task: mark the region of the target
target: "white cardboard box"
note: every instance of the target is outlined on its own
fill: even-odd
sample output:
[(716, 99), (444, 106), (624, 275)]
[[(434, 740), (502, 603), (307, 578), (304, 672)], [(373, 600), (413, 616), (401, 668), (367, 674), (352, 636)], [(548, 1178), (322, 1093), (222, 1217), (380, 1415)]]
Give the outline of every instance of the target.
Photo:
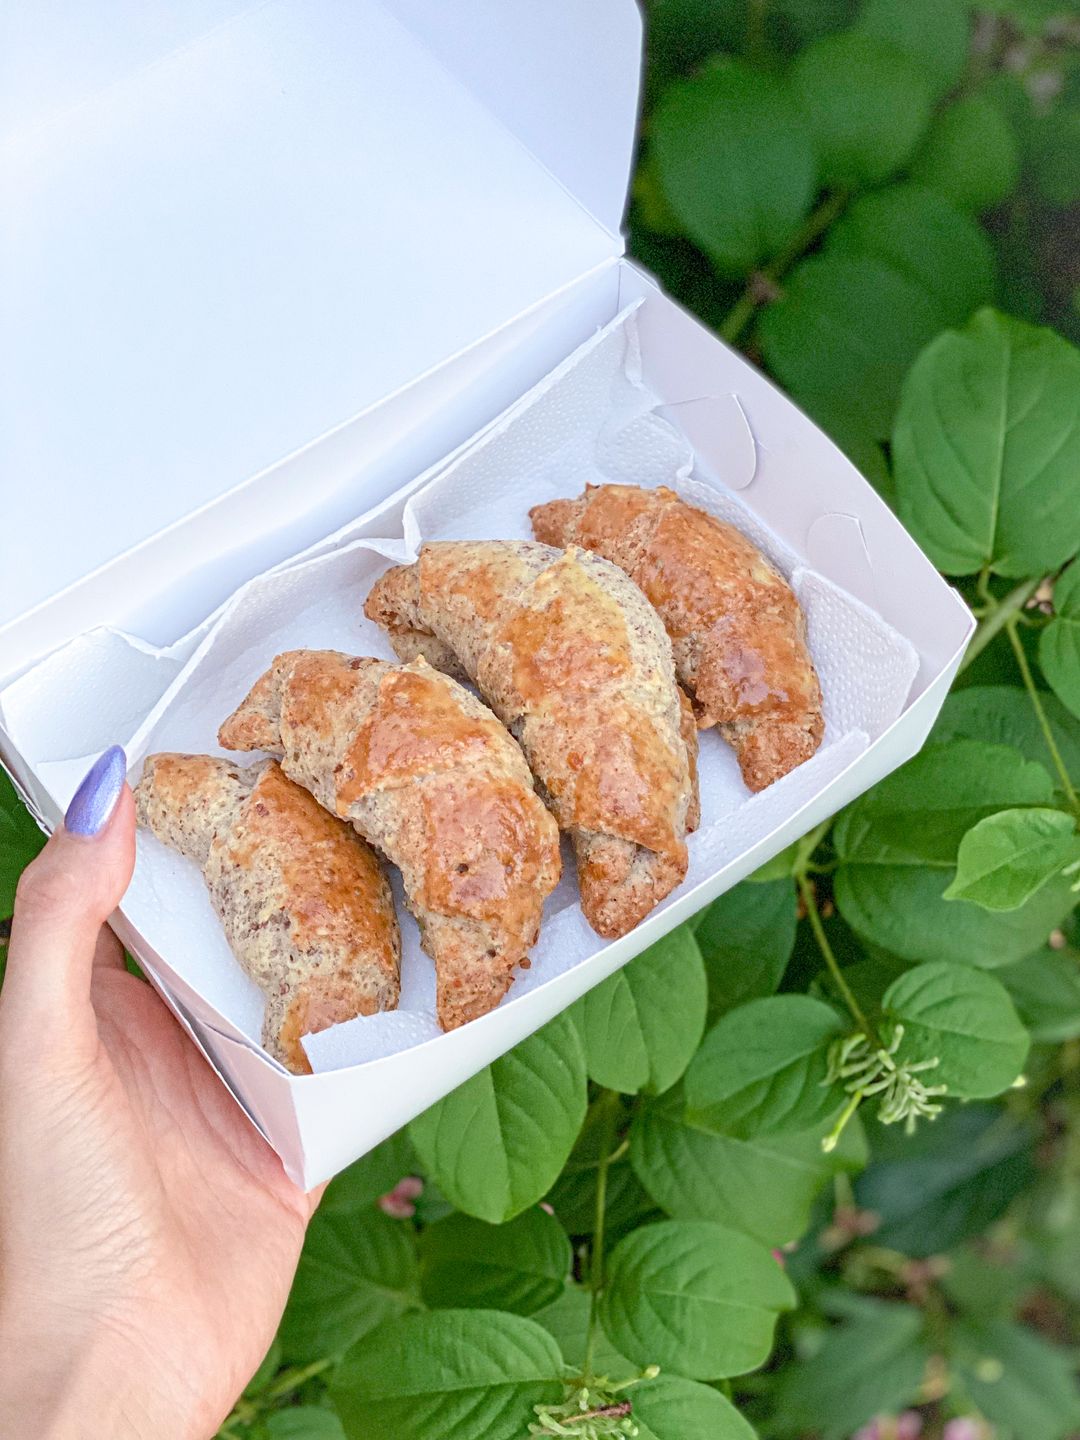
[[(39, 821), (55, 824), (83, 759), (133, 732), (180, 677), (225, 601), (252, 576), (315, 552), (345, 523), (354, 536), (400, 538), (405, 501), (453, 456), (470, 455), (504, 410), (635, 300), (643, 380), (693, 447), (702, 470), (719, 476), (796, 557), (870, 607), (916, 649), (919, 669), (903, 710), (850, 763), (743, 852), (589, 959), (459, 1031), (387, 1058), (303, 1078), (285, 1074), (183, 978), (183, 957), (158, 954), (121, 913), (117, 929), (295, 1179), (309, 1186), (336, 1172), (918, 750), (939, 710), (971, 632), (972, 617), (852, 465), (791, 403), (624, 260), (618, 228), (632, 153), (641, 27), (632, 0), (385, 0), (204, 0), (192, 8), (125, 0), (106, 8), (51, 0), (16, 14), (9, 56), (16, 81), (0, 114), (0, 166), (8, 216), (1, 237), (0, 463), (15, 514), (0, 543), (0, 755)], [(123, 687), (110, 682), (117, 646), (124, 650)]]

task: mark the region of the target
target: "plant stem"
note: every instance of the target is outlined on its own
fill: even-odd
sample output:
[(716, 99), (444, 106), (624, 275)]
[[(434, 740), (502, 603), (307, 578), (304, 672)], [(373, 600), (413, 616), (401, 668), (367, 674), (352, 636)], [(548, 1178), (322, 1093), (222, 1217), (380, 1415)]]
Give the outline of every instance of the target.
[(1028, 660), (1017, 630), (1015, 615), (1004, 626), (1048, 748), (1069, 804), (1075, 816), (1080, 819), (1080, 800), (1066, 768), (1035, 683)]
[(718, 331), (719, 337), (729, 344), (734, 345), (753, 316), (759, 303), (757, 296), (748, 284), (743, 294), (726, 316)]
[(992, 608), (978, 626), (957, 673), (962, 673), (1008, 624), (1014, 615), (1018, 614), (1043, 581), (1039, 578), (1022, 582), (999, 603), (988, 596), (988, 602)]
[(755, 62), (763, 61), (768, 56), (768, 46), (766, 28), (766, 18), (769, 0), (747, 0), (747, 29), (746, 50), (748, 58)]
[(812, 856), (832, 826), (833, 820), (831, 816), (806, 834), (796, 845), (794, 873), (798, 875), (810, 869)]
[(331, 1358), (323, 1358), (302, 1367), (297, 1367), (284, 1371), (263, 1393), (266, 1399), (271, 1400), (279, 1399), (301, 1387), (305, 1383), (330, 1367), (333, 1362)]
[(603, 1122), (600, 1137), (600, 1157), (597, 1173), (594, 1233), (590, 1254), (590, 1311), (584, 1365), (584, 1383), (590, 1386), (594, 1378), (593, 1367), (598, 1328), (599, 1302), (603, 1284), (607, 1181), (618, 1119), (620, 1103), (618, 1093), (606, 1089), (600, 1099), (603, 1109)]
[(853, 1018), (873, 1045), (877, 1047), (880, 1043), (874, 1030), (846, 981), (827, 937), (817, 904), (813, 885), (805, 871), (796, 873), (796, 879), (815, 938), (834, 981)]
[(246, 1399), (242, 1397), (237, 1403), (233, 1411), (222, 1424), (218, 1434), (225, 1437), (232, 1435), (235, 1424), (249, 1424), (260, 1416), (274, 1402), (296, 1391), (305, 1383), (330, 1367), (333, 1362), (332, 1357), (318, 1360), (302, 1367), (292, 1367), (281, 1372), (271, 1384), (257, 1395)]
[(719, 336), (729, 344), (734, 344), (740, 337), (762, 302), (763, 292), (777, 283), (803, 254), (835, 220), (847, 204), (848, 196), (845, 190), (837, 190), (825, 196), (788, 245), (766, 266), (751, 276), (742, 296), (732, 308), (718, 329)]

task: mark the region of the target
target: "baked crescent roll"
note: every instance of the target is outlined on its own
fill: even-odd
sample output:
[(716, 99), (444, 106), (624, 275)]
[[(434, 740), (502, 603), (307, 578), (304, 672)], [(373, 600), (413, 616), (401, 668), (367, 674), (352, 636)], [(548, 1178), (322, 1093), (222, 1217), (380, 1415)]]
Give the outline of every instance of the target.
[(493, 714), (463, 687), (420, 660), (405, 666), (328, 651), (297, 651), (281, 654), (218, 733), (225, 749), (264, 749), (281, 756), (282, 769), (332, 813), (346, 819), (401, 870), (408, 905), (420, 924), (424, 946), (436, 964), (438, 1022), (447, 1031), (492, 1009), (509, 989), (513, 971), (537, 939), (544, 900), (557, 884), (561, 869), (557, 828), (538, 797), (522, 753)]
[(457, 668), (475, 684), (519, 742), (560, 827), (571, 835), (577, 856), (582, 907), (587, 920), (608, 938), (626, 933), (685, 877), (688, 861), (685, 837), (696, 813), (694, 757), (689, 746), (670, 645), (659, 619), (635, 585), (616, 567), (582, 549), (562, 551), (533, 542), (440, 542), (424, 546), (417, 563), (385, 572), (369, 594), (364, 613), (385, 628), (402, 659), (421, 654), (444, 669)]
[(529, 512), (537, 540), (560, 546), (578, 544), (620, 566), (640, 587), (661, 616), (672, 642), (678, 676), (692, 696), (700, 728), (715, 726), (736, 751), (745, 784), (757, 792), (812, 756), (821, 742), (824, 729), (820, 685), (808, 651), (804, 618), (791, 589), (757, 548), (735, 528), (684, 502), (671, 489), (606, 485), (588, 488), (581, 497), (537, 506)]
[(306, 790), (291, 782), (273, 760), (242, 768), (227, 760), (197, 755), (160, 754), (149, 757), (135, 795), (139, 823), (201, 867), (213, 904), (238, 962), (266, 995), (263, 1046), (293, 1073), (311, 1073), (300, 1038), (354, 1017), (396, 1008), (399, 999), (400, 935), (387, 879), (374, 852), (346, 825), (325, 812)]

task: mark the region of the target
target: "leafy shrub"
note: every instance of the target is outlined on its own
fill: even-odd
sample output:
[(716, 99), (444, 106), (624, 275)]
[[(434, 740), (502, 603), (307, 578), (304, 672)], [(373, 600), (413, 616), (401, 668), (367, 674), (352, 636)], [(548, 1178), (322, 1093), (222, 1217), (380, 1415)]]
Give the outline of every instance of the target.
[[(1080, 856), (1080, 356), (1080, 19), (1067, 0), (652, 0), (643, 141), (630, 220), (632, 250), (728, 341), (743, 345), (852, 456), (980, 617), (976, 637), (926, 751), (335, 1180), (313, 1224), (279, 1338), (221, 1433), (250, 1440), (524, 1440), (525, 1436), (639, 1435), (644, 1440), (841, 1440), (845, 1435), (1058, 1440), (1080, 1429), (1073, 1361), (1080, 1299), (1080, 934), (1075, 915)], [(4, 900), (38, 837), (9, 794), (0, 813)]]

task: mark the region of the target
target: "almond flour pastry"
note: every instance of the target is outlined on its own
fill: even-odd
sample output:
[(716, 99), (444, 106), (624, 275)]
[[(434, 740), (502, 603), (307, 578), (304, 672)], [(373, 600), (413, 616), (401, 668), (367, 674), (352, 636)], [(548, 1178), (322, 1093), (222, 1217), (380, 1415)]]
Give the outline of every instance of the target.
[(197, 755), (160, 754), (149, 757), (135, 795), (138, 818), (156, 837), (201, 866), (212, 902), (239, 963), (267, 996), (262, 1044), (294, 1074), (311, 1073), (300, 1037), (354, 1017), (396, 1008), (399, 999), (400, 937), (387, 878), (374, 852), (347, 826), (322, 809), (307, 791), (291, 782), (273, 760), (242, 768), (226, 760)]
[(685, 837), (696, 818), (694, 727), (685, 723), (669, 642), (656, 613), (620, 569), (582, 549), (559, 550), (530, 542), (483, 541), (426, 544), (416, 564), (391, 569), (372, 587), (364, 613), (385, 628), (403, 660), (421, 654), (438, 667), (469, 677), (522, 746), (548, 804), (576, 847), (583, 914), (602, 936), (624, 935), (685, 877), (688, 861)]
[(653, 490), (621, 485), (589, 486), (581, 497), (537, 506), (529, 512), (537, 540), (554, 545), (581, 545), (618, 565), (635, 581), (658, 611), (671, 638), (678, 676), (691, 695), (701, 729), (715, 725), (735, 750), (746, 786), (758, 792), (812, 756), (821, 742), (824, 729), (820, 685), (808, 651), (803, 614), (788, 584), (743, 534), (662, 487)]
[(544, 900), (557, 884), (561, 869), (557, 828), (537, 794), (520, 750), (493, 714), (468, 691), (421, 660), (405, 666), (330, 651), (297, 651), (280, 654), (218, 734), (227, 749), (262, 749), (280, 756), (283, 770), (332, 813), (348, 821), (401, 870), (408, 905), (420, 924), (424, 946), (436, 964), (438, 1023), (448, 1031), (491, 1010), (510, 988), (514, 966), (524, 963), (538, 936)]

